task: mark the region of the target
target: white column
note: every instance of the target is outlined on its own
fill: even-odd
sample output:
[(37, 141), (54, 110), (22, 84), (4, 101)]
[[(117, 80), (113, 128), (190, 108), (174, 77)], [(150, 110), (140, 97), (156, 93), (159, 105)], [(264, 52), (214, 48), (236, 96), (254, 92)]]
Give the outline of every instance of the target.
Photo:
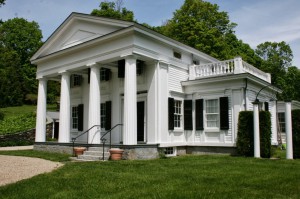
[(258, 108), (259, 102), (253, 102), (253, 113), (254, 129), (254, 157), (256, 158), (260, 158), (260, 140), (259, 123), (259, 110)]
[[(95, 64), (91, 66), (90, 75), (90, 81), (89, 102), (89, 116), (88, 127), (90, 128), (94, 126), (95, 125), (100, 125), (100, 102), (101, 104), (100, 97), (100, 71), (99, 67)], [(88, 138), (88, 143), (95, 144), (99, 144), (100, 142), (100, 134), (102, 132), (97, 129), (102, 129), (98, 127), (94, 127), (89, 131)]]
[(67, 72), (63, 72), (61, 78), (61, 87), (60, 106), (60, 111), (59, 130), (59, 137), (58, 142), (62, 143), (66, 143), (70, 142), (70, 124), (71, 120), (70, 115), (70, 74)]
[(39, 78), (38, 93), (37, 114), (36, 125), (36, 129), (35, 142), (45, 142), (46, 140), (46, 114), (47, 96), (47, 80), (44, 78), (40, 79)]
[(286, 153), (286, 158), (289, 159), (293, 159), (293, 150), (292, 133), (292, 125), (291, 108), (291, 102), (285, 102), (285, 122), (286, 140), (286, 148), (287, 146)]
[(136, 60), (135, 58), (130, 56), (126, 58), (125, 65), (125, 75), (124, 96), (124, 129), (123, 144), (126, 145), (133, 145), (137, 144), (137, 98), (136, 91), (137, 93), (136, 78)]

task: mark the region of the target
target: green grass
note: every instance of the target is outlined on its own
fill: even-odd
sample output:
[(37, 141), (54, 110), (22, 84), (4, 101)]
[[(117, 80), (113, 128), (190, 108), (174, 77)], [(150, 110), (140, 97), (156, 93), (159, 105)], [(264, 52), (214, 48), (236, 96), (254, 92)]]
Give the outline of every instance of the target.
[(90, 162), (85, 162), (79, 163), (69, 162), (59, 169), (51, 173), (41, 175), (9, 185), (0, 188), (1, 198), (123, 198), (204, 198), (299, 198), (300, 188), (300, 160), (276, 160), (248, 158), (224, 156), (185, 156), (173, 158), (142, 161)]

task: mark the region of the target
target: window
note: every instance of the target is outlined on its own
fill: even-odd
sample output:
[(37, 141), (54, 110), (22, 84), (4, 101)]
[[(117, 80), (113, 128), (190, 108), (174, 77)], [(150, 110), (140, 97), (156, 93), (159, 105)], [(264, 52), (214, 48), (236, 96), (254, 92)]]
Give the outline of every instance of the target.
[(101, 68), (100, 71), (100, 81), (109, 81), (110, 77), (110, 69), (105, 68)]
[(73, 106), (72, 109), (72, 129), (78, 129), (78, 107), (77, 106)]
[(163, 149), (165, 155), (168, 156), (172, 156), (176, 155), (175, 152), (175, 148), (173, 147), (167, 147)]
[(180, 59), (181, 59), (182, 56), (180, 52), (178, 52), (174, 51), (173, 54), (174, 57)]
[(101, 128), (105, 128), (106, 124), (106, 104), (105, 103), (101, 103), (101, 108), (100, 112), (101, 116), (101, 122), (100, 125), (101, 123)]
[(73, 86), (75, 87), (76, 86), (80, 86), (81, 85), (82, 77), (83, 76), (74, 74), (73, 77)]
[(284, 133), (285, 131), (285, 113), (281, 112), (282, 113), (278, 113), (278, 118), (280, 131)]
[(182, 101), (176, 100), (174, 100), (174, 126), (175, 128), (179, 128), (183, 125), (181, 125), (182, 117)]
[(205, 108), (206, 112), (206, 127), (209, 128), (218, 128), (219, 126), (219, 104), (218, 99), (209, 99), (211, 100), (206, 100), (206, 104)]

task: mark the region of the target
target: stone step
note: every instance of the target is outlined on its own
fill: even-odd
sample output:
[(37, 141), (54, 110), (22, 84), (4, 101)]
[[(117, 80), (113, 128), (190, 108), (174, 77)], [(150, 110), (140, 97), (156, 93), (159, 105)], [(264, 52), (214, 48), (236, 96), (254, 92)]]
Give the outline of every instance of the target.
[[(77, 159), (77, 160), (88, 161), (98, 161), (103, 160), (102, 156), (87, 155), (79, 155)], [(104, 158), (104, 160), (108, 160), (109, 158), (110, 157), (105, 155)]]
[[(84, 155), (85, 155), (101, 156), (102, 157), (103, 156), (103, 152), (101, 151), (86, 151), (85, 150)], [(111, 154), (108, 152), (104, 152), (104, 156), (108, 156)]]

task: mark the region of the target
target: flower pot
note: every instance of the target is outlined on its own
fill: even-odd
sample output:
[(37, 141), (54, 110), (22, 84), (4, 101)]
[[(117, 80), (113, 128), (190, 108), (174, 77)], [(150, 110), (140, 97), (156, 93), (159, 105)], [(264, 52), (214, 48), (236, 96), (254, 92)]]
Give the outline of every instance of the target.
[(83, 154), (83, 152), (87, 149), (84, 147), (74, 147), (74, 153), (77, 158), (78, 156)]
[(110, 154), (110, 159), (113, 160), (120, 160), (122, 159), (122, 155), (124, 151), (124, 150), (117, 148), (113, 148), (109, 150)]

